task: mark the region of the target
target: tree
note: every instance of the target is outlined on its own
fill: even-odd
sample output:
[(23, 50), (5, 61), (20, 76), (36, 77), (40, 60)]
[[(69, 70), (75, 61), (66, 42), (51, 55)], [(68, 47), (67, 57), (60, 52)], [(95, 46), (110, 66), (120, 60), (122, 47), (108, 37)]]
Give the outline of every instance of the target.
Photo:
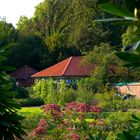
[[(32, 26), (29, 32), (33, 30), (34, 34), (40, 36), (45, 41), (46, 45), (52, 53), (58, 51), (60, 47), (61, 48), (66, 48), (77, 49), (81, 52), (89, 50), (92, 47), (107, 38), (109, 34), (107, 30), (106, 31), (103, 29), (101, 24), (94, 24), (93, 21), (96, 18), (100, 16), (98, 10), (95, 0), (67, 0), (63, 1), (59, 0), (45, 0), (45, 1), (41, 3), (37, 6), (36, 7), (35, 13), (31, 20), (29, 21)], [(25, 32), (28, 27), (25, 27)], [(21, 21), (25, 21), (26, 19), (25, 20), (21, 20)], [(24, 24), (27, 26), (29, 25)]]
[(15, 28), (14, 28), (12, 24), (6, 23), (5, 19), (1, 19), (0, 22), (0, 39), (1, 43), (0, 41), (0, 47), (1, 47), (9, 43), (14, 42), (16, 41), (17, 37), (17, 32)]
[[(123, 45), (127, 45), (125, 46), (123, 46), (123, 52), (121, 52), (117, 53), (117, 56), (123, 60), (127, 62), (126, 63), (124, 66), (131, 68), (135, 68), (140, 66), (140, 40), (139, 36), (140, 32), (139, 27), (140, 29), (140, 22), (139, 18), (140, 18), (139, 14), (140, 4), (139, 0), (133, 0), (133, 2), (128, 0), (126, 0), (123, 4), (123, 8), (117, 5), (113, 4), (112, 4), (107, 0), (105, 4), (103, 1), (99, 1), (102, 3), (98, 5), (105, 11), (113, 15), (118, 16), (114, 18), (99, 20), (102, 21), (110, 21), (114, 22), (114, 21), (118, 22), (122, 21), (124, 22), (120, 25), (124, 25), (123, 24), (131, 25), (128, 29), (126, 33), (126, 34), (123, 35)], [(129, 30), (129, 34), (128, 32)], [(131, 32), (131, 36), (130, 34)]]
[(12, 89), (12, 85), (11, 83), (6, 76), (5, 71), (10, 69), (10, 67), (7, 67), (3, 65), (3, 61), (5, 61), (6, 60), (7, 48), (8, 47), (4, 46), (0, 48), (0, 139), (3, 140), (9, 139), (12, 140), (18, 138), (22, 139), (23, 134), (25, 134), (25, 133), (22, 126), (20, 121), (25, 117), (18, 115), (17, 110), (20, 109), (20, 108), (14, 100), (14, 98), (16, 94)]
[(82, 63), (88, 63), (93, 64), (95, 65), (95, 69), (94, 67), (91, 77), (86, 80), (85, 83), (87, 83), (86, 88), (87, 86), (89, 90), (93, 89), (94, 92), (100, 92), (104, 89), (106, 85), (116, 82), (126, 79), (127, 75), (127, 69), (122, 68), (121, 65), (123, 62), (115, 55), (116, 51), (112, 49), (114, 48), (107, 43), (102, 43), (99, 45), (94, 47), (94, 49), (86, 54), (85, 58), (85, 62)]
[(14, 43), (11, 47), (11, 52), (8, 58), (7, 64), (11, 64), (11, 65), (16, 67), (19, 68), (25, 65), (28, 65), (32, 67), (37, 70), (41, 70), (41, 69), (45, 68), (51, 64), (52, 64), (52, 60), (49, 52), (45, 44), (42, 40), (42, 39), (37, 36), (30, 35), (26, 36), (28, 35), (24, 36), (20, 36), (17, 41), (15, 45)]

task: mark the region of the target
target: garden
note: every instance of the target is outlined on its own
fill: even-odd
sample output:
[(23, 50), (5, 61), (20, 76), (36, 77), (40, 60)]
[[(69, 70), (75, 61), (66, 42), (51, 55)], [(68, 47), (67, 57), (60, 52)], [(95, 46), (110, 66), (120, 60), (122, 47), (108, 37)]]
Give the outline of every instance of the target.
[[(139, 99), (133, 97), (129, 97), (129, 98), (123, 101), (122, 96), (117, 96), (115, 90), (110, 90), (103, 93), (94, 93), (90, 91), (84, 86), (84, 80), (80, 81), (77, 90), (73, 89), (66, 85), (64, 79), (59, 86), (59, 89), (56, 90), (55, 82), (51, 79), (49, 80), (39, 80), (35, 82), (37, 83), (33, 86), (34, 94), (34, 98), (40, 96), (45, 104), (39, 107), (23, 107), (18, 113), (26, 118), (22, 121), (22, 125), (26, 127), (26, 134), (28, 134), (23, 137), (26, 139), (33, 139), (37, 140), (41, 139), (56, 140), (54, 139), (60, 140), (64, 139), (71, 140), (101, 140), (105, 139), (109, 140), (124, 139), (128, 137), (139, 138), (139, 130), (140, 104)], [(46, 84), (40, 84), (41, 82)]]
[[(126, 99), (114, 89), (114, 84), (120, 82), (139, 81), (140, 71), (140, 40), (139, 36), (140, 32), (140, 13), (139, 0), (134, 0), (134, 4), (129, 0), (119, 1), (101, 0), (97, 1), (93, 0), (75, 0), (71, 1), (67, 0), (64, 2), (61, 0), (45, 0), (36, 7), (34, 16), (29, 19), (25, 17), (21, 17), (16, 29), (5, 21), (0, 21), (0, 72), (0, 140), (19, 140), (23, 139), (28, 140), (140, 140), (140, 99), (132, 95)], [(45, 77), (36, 79), (34, 84), (30, 87), (20, 87), (16, 84), (16, 80), (12, 78), (8, 75), (10, 71), (14, 71), (14, 67), (18, 68), (26, 64), (28, 64), (34, 68), (40, 70), (52, 65), (65, 58), (72, 55), (79, 56), (84, 56), (85, 62), (82, 63), (95, 64), (96, 67), (89, 77), (80, 79), (75, 86), (67, 84), (65, 80), (61, 80), (57, 85), (54, 79)], [(117, 31), (112, 31), (112, 28)]]

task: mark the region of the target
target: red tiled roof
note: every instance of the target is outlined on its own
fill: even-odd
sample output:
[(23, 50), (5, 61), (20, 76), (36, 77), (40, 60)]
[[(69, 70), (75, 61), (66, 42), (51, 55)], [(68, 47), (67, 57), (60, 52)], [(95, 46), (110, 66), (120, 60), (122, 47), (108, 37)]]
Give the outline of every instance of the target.
[(62, 76), (66, 77), (68, 76), (79, 77), (83, 76), (81, 77), (89, 76), (94, 67), (94, 65), (88, 64), (82, 64), (83, 57), (81, 56), (73, 56), (71, 57), (70, 57), (52, 66), (41, 71), (37, 73), (32, 75), (31, 77), (53, 77)]
[(29, 76), (31, 75), (37, 72), (37, 71), (27, 65), (23, 66), (25, 67), (20, 68), (13, 72), (8, 75), (10, 75), (16, 79), (26, 79), (27, 77), (31, 77)]

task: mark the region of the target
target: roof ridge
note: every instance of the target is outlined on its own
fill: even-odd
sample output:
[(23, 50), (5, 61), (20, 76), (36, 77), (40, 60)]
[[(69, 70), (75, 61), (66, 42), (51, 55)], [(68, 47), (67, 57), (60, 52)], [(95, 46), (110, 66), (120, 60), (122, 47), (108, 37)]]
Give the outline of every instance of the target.
[(69, 60), (62, 73), (62, 75), (64, 75), (71, 61), (73, 57), (72, 55), (69, 59)]

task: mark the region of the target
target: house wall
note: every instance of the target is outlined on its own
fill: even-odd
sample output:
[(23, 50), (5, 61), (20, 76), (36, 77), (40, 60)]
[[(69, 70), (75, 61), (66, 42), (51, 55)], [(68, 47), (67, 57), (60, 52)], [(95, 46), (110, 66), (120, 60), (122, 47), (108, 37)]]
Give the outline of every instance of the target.
[(65, 80), (66, 84), (69, 85), (76, 85), (79, 80), (83, 78), (87, 78), (85, 77), (39, 77), (35, 79), (46, 79), (47, 80), (51, 78), (52, 79), (57, 83), (58, 83), (62, 80)]

